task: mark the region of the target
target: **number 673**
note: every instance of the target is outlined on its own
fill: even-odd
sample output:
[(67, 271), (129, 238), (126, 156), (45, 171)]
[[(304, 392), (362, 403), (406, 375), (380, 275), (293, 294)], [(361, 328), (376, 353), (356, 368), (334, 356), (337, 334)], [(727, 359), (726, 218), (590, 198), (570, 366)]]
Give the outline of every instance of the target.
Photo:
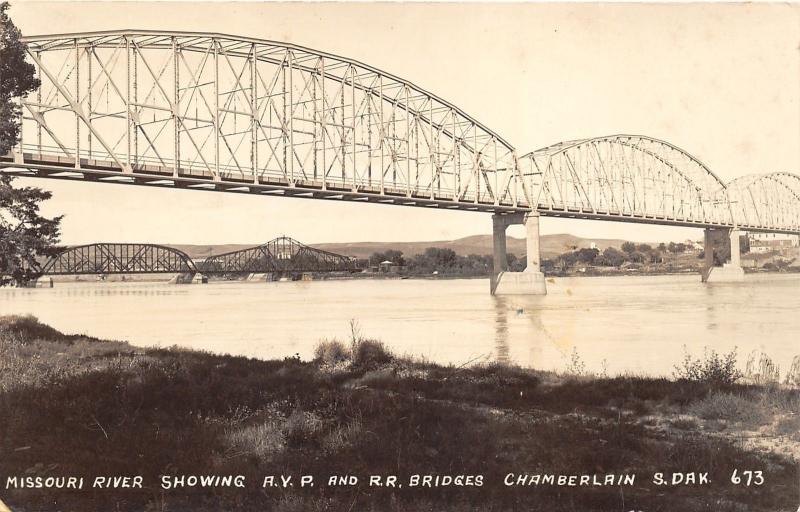
[(754, 485), (759, 486), (763, 484), (764, 482), (763, 472), (759, 470), (749, 470), (741, 471), (741, 477), (738, 470), (734, 469), (730, 479), (733, 484), (738, 485), (742, 484), (746, 486)]

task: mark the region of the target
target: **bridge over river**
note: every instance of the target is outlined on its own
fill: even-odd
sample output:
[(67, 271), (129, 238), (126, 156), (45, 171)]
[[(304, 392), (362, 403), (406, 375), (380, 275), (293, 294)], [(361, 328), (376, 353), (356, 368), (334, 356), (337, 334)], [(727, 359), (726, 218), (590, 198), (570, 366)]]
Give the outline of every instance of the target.
[[(800, 177), (787, 172), (745, 176), (726, 184), (709, 167), (688, 152), (665, 141), (641, 135), (614, 135), (562, 142), (530, 152), (520, 152), (505, 139), (451, 103), (413, 83), (358, 61), (291, 44), (215, 33), (123, 30), (34, 36), (24, 38), (42, 86), (20, 101), (24, 112), (21, 144), (0, 160), (1, 170), (25, 176), (250, 194), (375, 203), (493, 213), (495, 269), (491, 282), (492, 293), (547, 293), (539, 261), (539, 216), (697, 227), (705, 230), (706, 255), (703, 281), (740, 280), (744, 277), (739, 262), (739, 231), (800, 234)], [(527, 267), (524, 273), (506, 272), (505, 227), (516, 222), (527, 228)], [(730, 261), (716, 267), (714, 254), (731, 244)]]
[(168, 246), (138, 243), (96, 243), (66, 248), (46, 262), (42, 269), (43, 276), (68, 275), (151, 274), (180, 274), (175, 282), (190, 282), (196, 277), (210, 275), (234, 275), (261, 274), (291, 276), (307, 273), (355, 272), (360, 270), (356, 259), (307, 246), (291, 238), (282, 236), (261, 245), (237, 251), (210, 256), (196, 261), (185, 252)]

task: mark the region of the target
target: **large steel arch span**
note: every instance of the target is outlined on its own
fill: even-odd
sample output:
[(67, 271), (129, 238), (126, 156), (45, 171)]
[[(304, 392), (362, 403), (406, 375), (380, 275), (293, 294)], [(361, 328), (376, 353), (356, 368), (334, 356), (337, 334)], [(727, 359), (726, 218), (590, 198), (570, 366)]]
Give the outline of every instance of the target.
[(193, 273), (198, 271), (191, 258), (185, 253), (179, 250), (161, 245), (132, 243), (96, 243), (67, 248), (47, 262), (42, 269), (43, 275), (100, 274), (174, 273)]
[(726, 191), (737, 226), (742, 229), (753, 231), (781, 231), (789, 233), (800, 233), (800, 176), (785, 172), (742, 176), (728, 183), (726, 187)]
[(728, 202), (719, 192), (726, 186), (708, 167), (688, 153), (665, 141), (638, 135), (612, 135), (601, 137), (561, 142), (524, 155), (521, 159), (523, 174), (532, 184), (532, 191), (538, 210), (543, 214), (674, 225), (733, 226), (733, 221)]
[(351, 272), (359, 270), (355, 259), (345, 256), (309, 247), (291, 238), (285, 237), (279, 237), (259, 246), (208, 257), (198, 265), (200, 270), (205, 273), (229, 273), (234, 274), (243, 273), (296, 272), (325, 272), (346, 271)]
[[(24, 38), (43, 85), (21, 102), (24, 112), (22, 153), (12, 165), (32, 169), (37, 175), (53, 177), (78, 176), (110, 181), (329, 198), (494, 211), (526, 209), (529, 203), (528, 189), (517, 171), (514, 149), (501, 137), (458, 108), (414, 84), (357, 61), (286, 43), (220, 34), (125, 30), (105, 32), (33, 36)], [(60, 174), (68, 169), (78, 174)]]

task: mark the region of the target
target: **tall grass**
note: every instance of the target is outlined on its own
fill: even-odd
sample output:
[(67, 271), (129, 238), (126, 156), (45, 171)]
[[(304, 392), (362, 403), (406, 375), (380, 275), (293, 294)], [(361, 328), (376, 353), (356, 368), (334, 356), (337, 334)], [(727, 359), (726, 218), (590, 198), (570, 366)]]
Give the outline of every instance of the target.
[(744, 373), (743, 375), (744, 379), (757, 385), (774, 385), (779, 383), (780, 379), (780, 371), (779, 367), (766, 353), (762, 352), (760, 354), (755, 350), (749, 354)]
[(786, 385), (800, 388), (800, 355), (796, 355), (793, 360), (789, 369), (786, 374), (785, 381)]

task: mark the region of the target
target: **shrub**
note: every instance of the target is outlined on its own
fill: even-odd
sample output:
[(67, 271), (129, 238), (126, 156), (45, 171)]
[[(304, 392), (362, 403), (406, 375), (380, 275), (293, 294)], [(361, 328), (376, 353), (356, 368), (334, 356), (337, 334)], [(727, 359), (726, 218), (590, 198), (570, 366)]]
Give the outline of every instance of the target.
[(287, 419), (284, 424), (283, 429), (284, 435), (287, 442), (290, 446), (296, 446), (313, 445), (317, 443), (317, 438), (322, 429), (322, 420), (315, 413), (303, 411), (296, 409)]
[(368, 339), (360, 339), (354, 343), (352, 353), (352, 363), (355, 368), (372, 369), (378, 368), (392, 361), (394, 357), (390, 350), (380, 341)]
[(362, 335), (360, 327), (356, 319), (350, 320), (351, 338), (351, 347), (350, 352), (352, 359), (351, 365), (355, 369), (365, 369), (369, 370), (378, 368), (392, 361), (394, 357), (390, 350), (380, 341), (366, 338)]
[(735, 368), (737, 356), (735, 347), (730, 353), (721, 356), (714, 350), (704, 349), (704, 359), (693, 359), (684, 345), (684, 358), (681, 366), (675, 366), (674, 375), (677, 379), (703, 383), (716, 387), (729, 387), (742, 377), (741, 372)]
[(335, 340), (323, 340), (315, 347), (314, 356), (316, 361), (332, 366), (350, 359), (351, 357), (351, 353), (342, 342)]
[(569, 362), (566, 369), (566, 374), (574, 376), (583, 376), (586, 372), (586, 367), (578, 352), (576, 347), (573, 347)]
[(728, 393), (716, 393), (690, 405), (689, 409), (691, 413), (701, 418), (711, 420), (718, 420), (737, 421), (749, 425), (755, 425), (764, 423), (769, 415), (761, 403), (748, 399), (736, 394)]

